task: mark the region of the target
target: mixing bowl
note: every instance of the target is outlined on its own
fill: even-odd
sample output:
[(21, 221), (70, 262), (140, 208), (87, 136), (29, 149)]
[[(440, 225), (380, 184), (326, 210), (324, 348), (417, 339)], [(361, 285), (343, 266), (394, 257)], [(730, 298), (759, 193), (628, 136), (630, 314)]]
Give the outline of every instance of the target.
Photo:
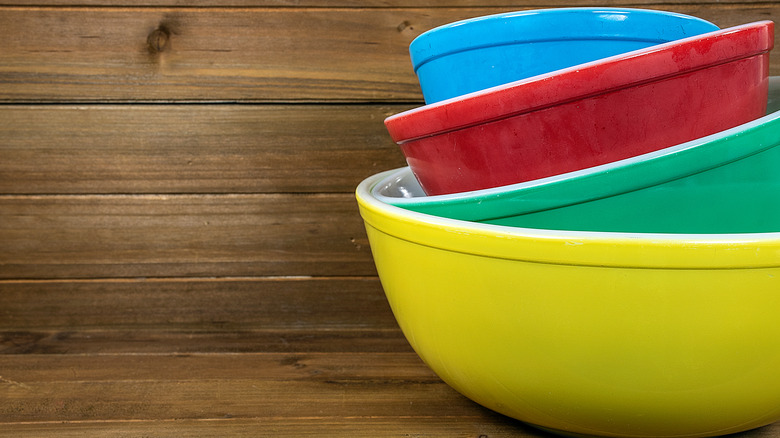
[(426, 102), (431, 103), (513, 81), (618, 54), (716, 30), (718, 26), (698, 18), (669, 12), (620, 8), (559, 8), (506, 13), (468, 19), (438, 27), (421, 34), (410, 45), (409, 52)]
[(729, 128), (759, 117), (765, 113), (769, 52), (773, 44), (773, 22), (763, 21), (708, 33), (602, 59), (416, 108), (387, 118), (385, 124), (426, 193), (434, 195), (488, 188), (536, 179), (606, 163), (663, 148)]
[[(778, 230), (780, 226), (780, 116), (779, 111), (740, 126), (682, 144), (624, 160), (543, 179), (485, 190), (438, 196), (425, 196), (409, 168), (399, 169), (375, 186), (373, 195), (383, 202), (412, 210), (450, 218), (524, 227), (590, 231), (659, 232), (670, 233), (711, 233), (766, 232)], [(777, 93), (780, 78), (772, 78), (773, 92)]]
[(453, 388), (486, 407), (549, 431), (586, 436), (656, 437), (690, 437), (719, 435), (751, 429), (780, 419), (780, 328), (780, 233), (686, 235), (579, 232), (527, 229), (458, 221), (414, 212), (380, 202), (371, 194), (373, 186), (390, 174), (385, 173), (366, 179), (357, 189), (357, 198), (380, 279), (390, 305), (405, 336), (426, 364)]

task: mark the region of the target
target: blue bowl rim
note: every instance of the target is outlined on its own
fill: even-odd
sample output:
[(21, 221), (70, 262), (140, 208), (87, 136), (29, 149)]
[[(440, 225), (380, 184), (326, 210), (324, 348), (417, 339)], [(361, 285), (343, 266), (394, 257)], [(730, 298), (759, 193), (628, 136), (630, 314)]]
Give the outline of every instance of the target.
[[(436, 27), (417, 36), (410, 44), (409, 49), (415, 73), (424, 64), (438, 58), (465, 51), (494, 46), (549, 41), (584, 40), (608, 40), (641, 41), (659, 44), (717, 30), (718, 26), (701, 18), (678, 13), (655, 10), (633, 8), (585, 7), (534, 9), (489, 15), (462, 20)], [(596, 21), (601, 27), (598, 32), (594, 31)], [(551, 20), (556, 20), (556, 26), (550, 26)]]

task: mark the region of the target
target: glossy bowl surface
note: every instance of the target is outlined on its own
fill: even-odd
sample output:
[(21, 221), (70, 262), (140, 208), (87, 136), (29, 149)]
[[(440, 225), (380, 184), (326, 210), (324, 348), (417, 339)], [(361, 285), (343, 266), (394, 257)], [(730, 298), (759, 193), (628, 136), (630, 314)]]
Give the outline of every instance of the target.
[(717, 30), (717, 26), (699, 18), (670, 12), (627, 8), (558, 8), (521, 11), (473, 18), (444, 25), (423, 33), (410, 44), (410, 54), (426, 103), (432, 103), (494, 86), (618, 54)]
[[(538, 180), (484, 190), (437, 196), (426, 196), (408, 167), (395, 171), (374, 187), (372, 195), (383, 202), (411, 210), (449, 218), (523, 227), (589, 231), (657, 232), (670, 233), (723, 233), (776, 231), (780, 224), (780, 112), (776, 112), (731, 129), (675, 146), (624, 160)], [(777, 95), (780, 90), (780, 78), (773, 77), (771, 94)], [(773, 98), (770, 103), (777, 108), (779, 99)]]
[(574, 232), (515, 228), (453, 220), (413, 212), (382, 203), (371, 195), (372, 186), (388, 176), (387, 172), (367, 179), (357, 188), (357, 198), (381, 282), (402, 331), (425, 363), (452, 387), (483, 406), (536, 426), (566, 434), (633, 437), (691, 437), (721, 435), (755, 428), (780, 419), (780, 328), (780, 233), (688, 235)]
[(387, 118), (385, 124), (426, 193), (435, 195), (482, 189), (527, 181), (607, 163), (663, 148), (717, 132), (763, 116), (766, 104), (769, 51), (773, 44), (773, 22), (763, 21), (708, 33), (606, 58), (413, 109)]

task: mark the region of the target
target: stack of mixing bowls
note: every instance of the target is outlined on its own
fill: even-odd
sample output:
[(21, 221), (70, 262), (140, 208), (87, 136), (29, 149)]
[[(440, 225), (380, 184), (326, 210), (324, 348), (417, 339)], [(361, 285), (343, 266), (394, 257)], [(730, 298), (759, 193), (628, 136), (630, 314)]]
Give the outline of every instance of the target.
[(695, 17), (658, 11), (610, 8), (563, 8), (502, 14), (452, 23), (422, 34), (410, 44), (410, 53), (427, 105), (387, 118), (389, 134), (400, 146), (410, 166), (374, 175), (359, 184), (357, 197), (380, 279), (398, 323), (417, 354), (449, 385), (483, 406), (546, 430), (572, 436), (671, 437), (717, 436), (755, 428), (780, 419), (780, 154), (780, 83), (768, 76), (773, 22), (761, 21), (723, 29)]

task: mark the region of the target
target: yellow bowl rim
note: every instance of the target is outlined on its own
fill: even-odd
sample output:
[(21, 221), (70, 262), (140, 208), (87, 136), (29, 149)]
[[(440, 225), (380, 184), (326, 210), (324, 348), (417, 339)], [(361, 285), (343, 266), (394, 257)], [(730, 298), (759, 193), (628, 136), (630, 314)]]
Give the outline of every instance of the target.
[(358, 185), (355, 193), (365, 225), (397, 238), (425, 246), (477, 256), (551, 264), (633, 268), (672, 269), (740, 269), (780, 267), (780, 232), (731, 234), (674, 234), (574, 231), (535, 229), (486, 224), (446, 218), (415, 212), (381, 202), (371, 194), (373, 187), (395, 170), (388, 170), (367, 178)]

